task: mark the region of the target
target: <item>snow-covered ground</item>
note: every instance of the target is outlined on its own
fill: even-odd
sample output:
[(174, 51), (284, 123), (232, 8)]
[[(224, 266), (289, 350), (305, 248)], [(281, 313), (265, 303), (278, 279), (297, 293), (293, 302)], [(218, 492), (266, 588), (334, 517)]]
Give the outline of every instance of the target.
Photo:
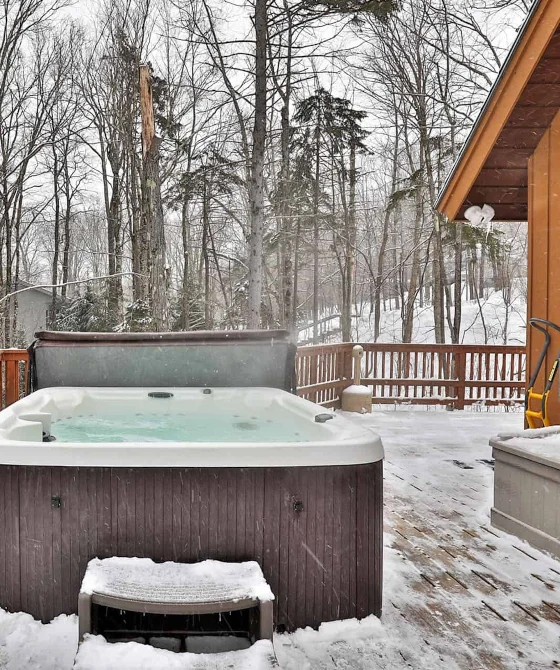
[[(518, 283), (513, 289), (509, 300), (505, 299), (502, 291), (491, 291), (479, 301), (462, 301), (461, 334), (460, 342), (464, 344), (500, 344), (521, 345), (525, 343), (527, 314), (526, 298), (524, 286)], [(435, 343), (433, 307), (429, 305), (424, 307), (417, 305), (415, 309), (413, 332), (411, 342), (418, 344)], [(400, 309), (389, 309), (381, 312), (380, 334), (379, 343), (397, 343), (402, 341), (402, 317)], [(370, 313), (370, 303), (366, 303), (358, 308), (352, 327), (353, 341), (366, 343), (373, 341), (374, 323), (374, 315)], [(299, 333), (300, 342), (312, 339), (313, 330), (310, 326)], [(327, 343), (340, 341), (340, 332), (324, 340)], [(339, 319), (335, 319), (329, 323), (329, 328), (335, 329), (339, 327)], [(451, 342), (447, 327), (446, 341)], [(320, 317), (330, 316), (326, 313)]]
[[(386, 450), (384, 614), (381, 621), (372, 616), (360, 622), (353, 620), (323, 624), (318, 631), (308, 629), (274, 637), (275, 651), (283, 670), (371, 670), (375, 668), (425, 668), (431, 670), (465, 668), (519, 670), (532, 668), (557, 667), (560, 663), (559, 624), (551, 622), (556, 612), (560, 623), (560, 563), (513, 537), (490, 528), (489, 523), (493, 476), (488, 439), (497, 434), (522, 430), (521, 412), (448, 412), (438, 408), (395, 409), (352, 418), (375, 429), (382, 436)], [(76, 649), (77, 618), (62, 616), (44, 626), (25, 614), (10, 614), (0, 611), (0, 669), (5, 670), (70, 670)], [(138, 659), (121, 654), (118, 670), (189, 668), (206, 667), (151, 648), (149, 665), (138, 665)]]

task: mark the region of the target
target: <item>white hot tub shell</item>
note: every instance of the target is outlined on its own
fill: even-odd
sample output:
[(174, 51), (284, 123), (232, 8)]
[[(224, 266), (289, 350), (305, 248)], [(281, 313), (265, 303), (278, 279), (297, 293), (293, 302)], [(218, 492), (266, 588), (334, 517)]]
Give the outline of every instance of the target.
[[(369, 430), (303, 399), (279, 389), (263, 388), (88, 388), (61, 387), (41, 389), (24, 398), (0, 413), (0, 463), (8, 465), (23, 465), (131, 467), (266, 467), (347, 465), (376, 462), (383, 458), (383, 448), (380, 438)], [(114, 416), (117, 423), (119, 415), (140, 417), (142, 413), (163, 415), (185, 421), (184, 439), (177, 441), (171, 439), (142, 441), (141, 436), (113, 442), (88, 441), (87, 436), (77, 441), (60, 441), (57, 437), (57, 422), (77, 416)], [(222, 439), (205, 439), (198, 434), (195, 440), (189, 440), (189, 417), (203, 417), (210, 433), (214, 416), (224, 422), (223, 413), (227, 413)], [(278, 424), (279, 439), (256, 441), (250, 428), (258, 429), (257, 421), (261, 414)], [(292, 421), (300, 431), (301, 441), (292, 430), (289, 441), (283, 439), (283, 426), (289, 426)], [(243, 431), (233, 429), (244, 422), (246, 418), (247, 434), (252, 438), (245, 440)], [(43, 434), (53, 435), (55, 441), (43, 442)], [(231, 430), (227, 425), (227, 417), (231, 417)]]

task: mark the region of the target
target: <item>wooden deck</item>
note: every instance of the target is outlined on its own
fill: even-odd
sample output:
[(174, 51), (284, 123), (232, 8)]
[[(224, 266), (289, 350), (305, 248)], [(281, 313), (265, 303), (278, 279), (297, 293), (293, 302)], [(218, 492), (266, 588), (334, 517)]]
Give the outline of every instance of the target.
[[(382, 625), (360, 635), (357, 623), (355, 639), (328, 642), (314, 662), (310, 648), (296, 638), (277, 646), (279, 660), (291, 669), (299, 656), (303, 668), (306, 660), (314, 670), (395, 668), (521, 670), (560, 667), (560, 563), (513, 537), (490, 527), (488, 518), (492, 497), (493, 471), (485, 436), (485, 420), (490, 434), (522, 422), (520, 417), (454, 412), (401, 411), (378, 413), (380, 430), (386, 446), (385, 477), (385, 577)], [(438, 424), (433, 435), (426, 434), (432, 421)], [(315, 646), (322, 645), (320, 632)]]
[[(560, 564), (555, 567), (539, 565), (539, 552), (483, 523), (473, 525), (464, 515), (464, 508), (475, 508), (485, 484), (457, 485), (455, 497), (447, 498), (448, 492), (436, 485), (428, 486), (400, 465), (388, 462), (386, 466), (386, 532), (390, 535), (388, 546), (398, 551), (404, 562), (408, 562), (416, 574), (412, 587), (424, 599), (422, 604), (408, 603), (397, 595), (386, 600), (383, 621), (402, 617), (416, 632), (431, 652), (453, 660), (461, 668), (485, 668), (499, 670), (511, 670), (511, 654), (518, 656), (520, 668), (560, 667)], [(539, 646), (539, 638), (550, 633), (550, 626), (556, 627), (559, 643), (558, 653), (550, 655), (548, 665), (531, 657), (530, 645)], [(507, 545), (506, 550), (523, 557), (521, 574), (496, 558), (497, 544)], [(418, 667), (414, 659), (401, 652), (400, 664), (404, 667)], [(441, 502), (445, 496), (448, 501), (445, 514), (435, 511)], [(382, 667), (395, 667), (396, 658)]]

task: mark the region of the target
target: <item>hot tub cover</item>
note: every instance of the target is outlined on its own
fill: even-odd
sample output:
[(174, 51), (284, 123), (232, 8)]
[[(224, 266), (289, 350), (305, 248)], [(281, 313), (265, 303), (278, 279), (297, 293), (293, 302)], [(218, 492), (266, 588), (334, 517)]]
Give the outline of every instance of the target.
[(85, 333), (42, 331), (36, 333), (36, 340), (30, 347), (31, 374), (30, 383), (32, 391), (43, 388), (67, 386), (110, 387), (171, 387), (271, 387), (295, 393), (295, 361), (296, 347), (285, 330), (233, 331), (202, 331), (159, 333)]

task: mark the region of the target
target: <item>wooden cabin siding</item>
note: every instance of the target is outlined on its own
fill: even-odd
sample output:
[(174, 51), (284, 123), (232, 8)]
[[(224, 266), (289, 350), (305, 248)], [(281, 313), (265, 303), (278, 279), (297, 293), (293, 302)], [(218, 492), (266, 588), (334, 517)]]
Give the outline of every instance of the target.
[[(535, 317), (546, 319), (560, 325), (560, 111), (543, 136), (529, 162), (529, 183), (528, 196), (529, 215), (528, 238), (528, 289), (527, 304), (528, 318)], [(542, 390), (546, 379), (553, 364), (560, 351), (560, 334), (551, 330), (552, 341), (544, 364), (535, 387), (536, 392)], [(532, 328), (528, 328), (527, 341), (528, 363), (528, 378), (536, 363), (544, 340), (542, 335)], [(558, 388), (555, 384), (549, 398), (549, 418), (553, 424), (560, 424), (560, 403), (558, 399)]]
[[(19, 466), (0, 466), (0, 534), (5, 539), (0, 550), (0, 606), (12, 611), (23, 610), (46, 622), (61, 613), (76, 613), (79, 587), (88, 561), (94, 557), (133, 556), (189, 562), (210, 558), (225, 560), (258, 560), (275, 594), (275, 622), (289, 628), (320, 625), (321, 621), (381, 614), (382, 562), (382, 461), (372, 464), (351, 466), (276, 468), (98, 468)], [(61, 508), (52, 506), (52, 495), (61, 497)], [(303, 503), (302, 512), (293, 508), (296, 501)]]

